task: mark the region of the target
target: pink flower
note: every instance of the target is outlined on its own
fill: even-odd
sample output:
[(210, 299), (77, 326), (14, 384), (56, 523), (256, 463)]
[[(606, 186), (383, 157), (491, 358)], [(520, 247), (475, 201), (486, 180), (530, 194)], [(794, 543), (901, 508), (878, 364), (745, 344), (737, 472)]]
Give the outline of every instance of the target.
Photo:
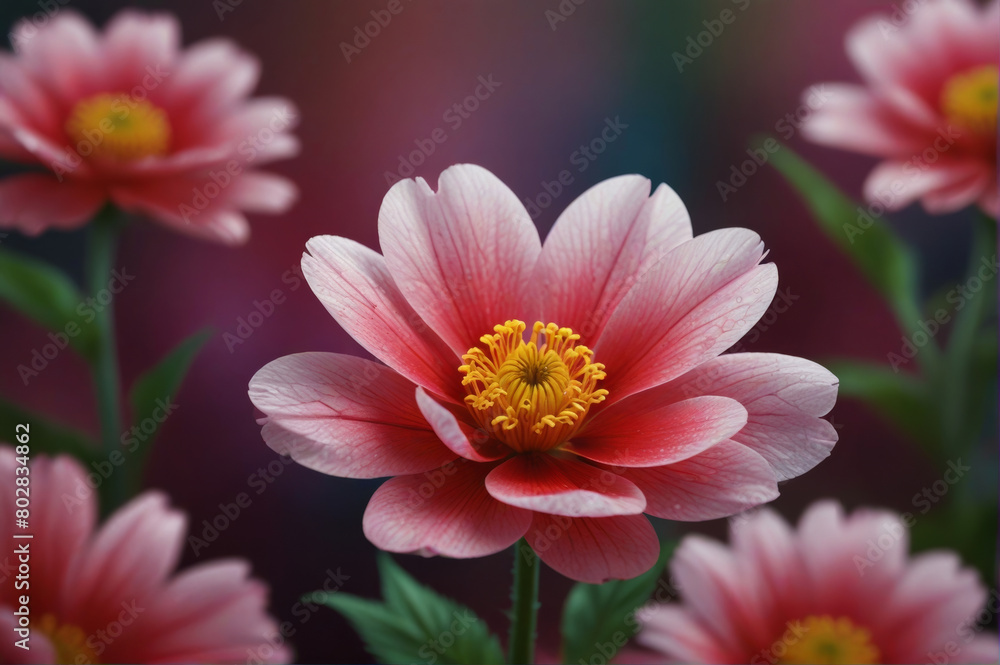
[(766, 509), (731, 523), (730, 548), (698, 534), (684, 538), (671, 563), (672, 580), (684, 598), (684, 603), (661, 605), (644, 614), (639, 643), (666, 654), (671, 662), (698, 663), (868, 664), (873, 663), (996, 663), (999, 655), (996, 634), (982, 634), (977, 618), (987, 596), (975, 572), (963, 568), (954, 552), (935, 551), (908, 558), (907, 531), (899, 515), (880, 511), (859, 511), (846, 518), (837, 502), (821, 501), (808, 508), (795, 532), (775, 513)]
[(837, 438), (831, 424), (819, 418), (834, 406), (837, 378), (814, 363), (776, 354), (720, 354), (754, 326), (771, 301), (778, 283), (774, 264), (764, 264), (761, 238), (746, 229), (719, 230), (693, 239), (688, 213), (675, 193), (663, 184), (650, 196), (650, 181), (638, 176), (617, 177), (593, 187), (567, 208), (543, 244), (518, 198), (492, 174), (477, 166), (461, 165), (444, 170), (436, 193), (422, 179), (399, 181), (387, 194), (379, 214), (379, 237), (384, 256), (344, 237), (311, 238), (302, 265), (308, 284), (341, 326), (385, 365), (349, 355), (310, 352), (280, 358), (261, 369), (250, 382), (250, 399), (265, 415), (262, 435), (271, 448), (325, 474), (356, 478), (392, 477), (375, 492), (362, 521), (367, 538), (383, 550), (474, 558), (498, 552), (524, 536), (542, 559), (565, 576), (593, 582), (634, 576), (653, 566), (660, 548), (645, 513), (672, 520), (707, 520), (729, 515), (777, 497), (776, 481), (801, 475), (828, 455)]
[(181, 50), (179, 25), (174, 16), (123, 11), (113, 18), (102, 35), (73, 11), (62, 10), (40, 29), (25, 19), (11, 33), (17, 55), (0, 55), (0, 157), (49, 169), (48, 173), (33, 172), (0, 180), (0, 225), (35, 235), (50, 228), (67, 229), (84, 225), (108, 201), (127, 211), (145, 214), (174, 229), (200, 237), (232, 244), (245, 242), (250, 232), (244, 212), (281, 213), (293, 203), (297, 191), (289, 180), (257, 170), (262, 164), (297, 154), (299, 144), (290, 133), (298, 113), (288, 100), (277, 98), (246, 99), (259, 78), (260, 62), (226, 39), (210, 39)]
[(997, 107), (1000, 52), (1000, 2), (994, 0), (982, 10), (971, 0), (925, 0), (908, 14), (897, 7), (893, 16), (876, 15), (863, 20), (847, 34), (846, 48), (866, 85), (828, 84), (818, 87), (826, 100), (805, 123), (804, 135), (815, 142), (885, 158), (868, 177), (864, 187), (867, 200), (880, 202), (889, 209), (899, 209), (918, 199), (930, 214), (948, 213), (975, 203), (995, 218), (1000, 212), (997, 177)]
[[(96, 502), (84, 468), (72, 458), (36, 456), (26, 468), (9, 445), (0, 445), (0, 534), (9, 548), (4, 556), (8, 579), (0, 588), (0, 661), (7, 663), (248, 663), (252, 653), (264, 662), (289, 662), (290, 652), (270, 641), (277, 632), (276, 622), (266, 614), (267, 586), (249, 577), (249, 564), (239, 559), (228, 559), (197, 565), (171, 577), (183, 550), (187, 517), (167, 507), (167, 498), (159, 492), (146, 492), (119, 509), (95, 532)], [(27, 478), (30, 502), (27, 529), (15, 528), (15, 479)], [(15, 644), (24, 637), (16, 632), (23, 595), (28, 595), (30, 634), (26, 651)], [(28, 548), (27, 586), (15, 587), (14, 576), (21, 562), (18, 547)], [(17, 539), (14, 534), (33, 534), (31, 539)]]

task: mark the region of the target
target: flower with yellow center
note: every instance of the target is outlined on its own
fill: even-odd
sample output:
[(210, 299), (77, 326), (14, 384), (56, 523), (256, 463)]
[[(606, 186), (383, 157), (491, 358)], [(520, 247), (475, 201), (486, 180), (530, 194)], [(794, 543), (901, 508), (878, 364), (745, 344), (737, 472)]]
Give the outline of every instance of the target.
[(38, 630), (47, 637), (55, 650), (55, 661), (56, 665), (85, 663), (98, 664), (97, 655), (86, 643), (87, 635), (80, 627), (70, 624), (60, 624), (55, 616), (51, 614), (44, 614), (39, 622)]
[(784, 653), (777, 662), (783, 665), (868, 665), (880, 662), (880, 651), (873, 643), (869, 631), (856, 625), (847, 617), (834, 618), (827, 615), (811, 615), (800, 621), (795, 632), (787, 631), (780, 642), (787, 647)]
[(125, 95), (102, 93), (84, 99), (77, 103), (65, 124), (65, 130), (77, 153), (82, 156), (114, 161), (130, 161), (152, 156), (162, 156), (170, 150), (171, 130), (166, 111), (145, 100), (138, 100)]
[(1000, 68), (995, 65), (985, 65), (961, 72), (951, 77), (944, 85), (941, 95), (941, 106), (948, 120), (963, 128), (978, 134), (995, 134), (997, 130), (998, 98), (998, 82), (1000, 82)]
[(524, 341), (525, 324), (516, 319), (494, 327), (494, 334), (481, 336), (482, 347), (473, 347), (462, 357), (466, 364), (459, 367), (467, 395), (465, 401), (473, 416), (485, 430), (516, 451), (546, 451), (565, 443), (579, 428), (592, 405), (604, 401), (609, 391), (596, 387), (606, 376), (603, 364), (593, 362), (593, 350), (577, 343), (581, 337), (568, 328), (535, 322), (529, 341)]

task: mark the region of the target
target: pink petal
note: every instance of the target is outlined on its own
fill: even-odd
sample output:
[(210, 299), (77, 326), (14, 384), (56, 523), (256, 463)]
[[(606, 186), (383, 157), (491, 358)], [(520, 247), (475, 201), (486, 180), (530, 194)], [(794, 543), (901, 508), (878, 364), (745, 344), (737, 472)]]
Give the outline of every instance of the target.
[(66, 581), (67, 599), (65, 619), (71, 623), (86, 621), (88, 625), (98, 625), (117, 616), (123, 599), (141, 599), (162, 585), (179, 561), (187, 527), (187, 520), (184, 514), (169, 508), (167, 497), (159, 492), (146, 492), (119, 509), (102, 525), (87, 549), (80, 552), (73, 578)]
[(650, 198), (650, 181), (640, 176), (628, 175), (606, 180), (588, 190), (569, 205), (556, 222), (545, 241), (535, 271), (534, 282), (546, 285), (542, 305), (542, 318), (582, 334), (584, 344), (593, 346), (618, 304), (641, 275), (674, 247), (692, 237), (690, 221), (687, 211), (677, 194), (663, 183)]
[(482, 462), (494, 461), (507, 455), (511, 450), (489, 437), (482, 429), (475, 429), (459, 421), (452, 412), (429, 396), (422, 388), (418, 387), (416, 391), (416, 402), (422, 414), (439, 438), (452, 452), (471, 461)]
[(485, 491), (484, 480), (495, 465), (459, 460), (429, 473), (396, 477), (389, 480), (376, 491), (368, 505), (363, 518), (363, 526), (366, 537), (379, 548), (391, 552), (416, 553), (464, 558), (485, 556), (508, 548), (523, 535), (531, 523), (531, 512), (510, 506), (495, 500)]
[(668, 658), (670, 662), (683, 663), (727, 663), (740, 662), (746, 655), (741, 651), (726, 651), (707, 627), (705, 622), (699, 621), (696, 616), (681, 606), (661, 604), (642, 612), (641, 619), (643, 627), (636, 639), (638, 643), (648, 648), (656, 650)]
[(176, 17), (168, 13), (147, 14), (131, 10), (124, 10), (117, 13), (107, 25), (101, 45), (105, 73), (104, 85), (111, 89), (130, 91), (136, 86), (143, 86), (143, 78), (149, 76), (151, 71), (159, 71), (164, 79), (174, 74), (174, 63), (180, 49), (181, 31), (179, 22)]
[(0, 53), (0, 94), (7, 103), (17, 111), (17, 116), (24, 128), (53, 140), (62, 136), (62, 114), (50, 95), (32, 73), (28, 72), (24, 65), (15, 57)]
[(257, 171), (250, 171), (242, 174), (231, 183), (232, 190), (230, 194), (232, 203), (240, 209), (252, 213), (279, 214), (288, 210), (298, 198), (298, 188), (291, 180), (274, 174)]
[(414, 385), (387, 367), (364, 359), (346, 355), (314, 352), (291, 355), (273, 361), (257, 372), (250, 382), (249, 399), (269, 417), (261, 433), (268, 445), (281, 454), (290, 454), (298, 463), (321, 472), (342, 477), (371, 478), (407, 473), (417, 473), (437, 468), (456, 457), (441, 442), (421, 415), (414, 400)]
[(773, 264), (758, 265), (763, 255), (763, 247), (757, 234), (745, 229), (726, 229), (702, 235), (677, 247), (648, 272), (623, 300), (609, 322), (595, 351), (595, 358), (606, 365), (608, 376), (603, 385), (609, 392), (608, 403), (663, 383), (718, 355), (753, 327), (773, 298), (777, 285), (777, 274)]
[(319, 236), (308, 240), (307, 247), (309, 253), (303, 256), (302, 264), (303, 272), (313, 291), (338, 323), (369, 352), (414, 382), (453, 402), (462, 403), (464, 397), (458, 368), (462, 362), (412, 308), (396, 286), (381, 255), (351, 240), (330, 236)]
[(647, 499), (646, 512), (652, 516), (681, 521), (703, 521), (729, 516), (771, 501), (779, 495), (772, 469), (762, 457), (748, 448), (732, 441), (724, 441), (691, 458), (668, 466), (645, 468), (623, 468), (615, 469), (639, 488)]
[(101, 49), (98, 36), (91, 23), (71, 9), (63, 9), (50, 18), (41, 30), (30, 18), (24, 19), (15, 26), (11, 34), (12, 45), (27, 69), (64, 105), (71, 105), (81, 98), (96, 92), (96, 82), (100, 79), (103, 68), (100, 61)]
[(594, 461), (626, 467), (649, 467), (675, 463), (693, 456), (739, 432), (747, 422), (747, 411), (738, 401), (724, 397), (705, 396), (672, 403), (652, 402), (643, 398), (650, 390), (615, 404), (597, 415), (580, 436), (575, 437), (565, 449)]
[(738, 400), (748, 411), (748, 424), (731, 438), (760, 454), (774, 468), (778, 481), (800, 476), (829, 455), (838, 438), (836, 431), (830, 423), (820, 418), (828, 413), (835, 403), (839, 381), (834, 375), (820, 365), (804, 359), (778, 354), (754, 353), (735, 353), (720, 356), (703, 364), (676, 380), (637, 396), (649, 403), (672, 402), (695, 395), (719, 395)]
[(804, 136), (811, 141), (840, 148), (877, 156), (921, 152), (926, 146), (926, 132), (900, 120), (899, 114), (893, 113), (864, 87), (856, 85), (826, 83), (812, 88), (804, 94), (804, 100), (825, 99), (804, 122), (801, 128)]
[(520, 319), (530, 326), (535, 317), (530, 295), (536, 287), (530, 280), (541, 248), (537, 232), (527, 212), (514, 194), (490, 172), (478, 166), (458, 165), (447, 169), (440, 175), (438, 192), (434, 193), (423, 179), (405, 180), (395, 184), (384, 199), (379, 216), (379, 237), (388, 268), (400, 290), (423, 320), (458, 354), (465, 353), (496, 326), (512, 319)]
[(571, 458), (558, 459), (549, 454), (523, 454), (501, 463), (486, 479), (486, 488), (493, 497), (508, 504), (544, 513), (574, 517), (602, 517), (616, 515), (632, 515), (642, 513), (647, 501), (636, 486), (612, 472)]
[(612, 579), (631, 579), (649, 570), (657, 562), (660, 547), (656, 534), (647, 518), (642, 515), (603, 517), (569, 517), (535, 513), (533, 522), (525, 535), (526, 540), (538, 557), (557, 572), (572, 579), (597, 585)]
[[(879, 164), (869, 175), (864, 184), (864, 196), (869, 201), (878, 201), (891, 211), (903, 208), (914, 201), (940, 190), (945, 190), (960, 185), (980, 176), (983, 166), (976, 160), (957, 160), (943, 158), (931, 166), (924, 164), (916, 165), (909, 162), (885, 161)], [(974, 198), (967, 203), (973, 203)]]
[(82, 226), (92, 219), (105, 201), (106, 195), (100, 187), (87, 183), (69, 180), (60, 183), (53, 176), (37, 173), (7, 176), (0, 181), (0, 227), (17, 229), (29, 235), (36, 235), (50, 228), (69, 229)]
[(217, 119), (232, 111), (233, 106), (244, 99), (256, 86), (259, 80), (261, 66), (257, 58), (239, 48), (233, 41), (223, 38), (213, 38), (198, 42), (185, 49), (176, 62), (176, 66), (159, 90), (165, 106), (178, 114), (186, 113), (191, 124)]
[(955, 212), (977, 203), (990, 189), (996, 187), (997, 174), (991, 171), (988, 166), (984, 165), (982, 169), (975, 175), (959, 183), (927, 193), (921, 200), (924, 209), (930, 214), (937, 215)]

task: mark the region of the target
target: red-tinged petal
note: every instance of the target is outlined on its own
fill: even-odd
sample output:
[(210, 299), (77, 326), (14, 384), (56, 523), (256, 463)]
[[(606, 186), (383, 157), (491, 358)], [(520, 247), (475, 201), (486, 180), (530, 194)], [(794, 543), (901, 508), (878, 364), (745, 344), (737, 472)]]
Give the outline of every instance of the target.
[(159, 79), (171, 76), (175, 70), (175, 61), (180, 50), (181, 30), (178, 18), (168, 13), (147, 14), (131, 10), (122, 10), (108, 22), (101, 45), (102, 55), (103, 83), (111, 89), (130, 91), (137, 86), (143, 87), (144, 78), (148, 83), (146, 92), (159, 88)]
[(366, 537), (379, 548), (387, 551), (466, 558), (485, 556), (506, 549), (523, 536), (531, 523), (532, 513), (500, 502), (487, 493), (483, 482), (495, 465), (459, 460), (429, 473), (396, 477), (389, 480), (376, 491), (368, 505), (363, 518), (363, 526)]
[(32, 73), (28, 71), (16, 57), (0, 53), (0, 94), (17, 112), (17, 117), (22, 121), (24, 129), (30, 130), (34, 133), (48, 137), (52, 140), (57, 136), (61, 136), (63, 119), (55, 102)]
[(486, 488), (493, 497), (508, 504), (544, 513), (574, 517), (602, 517), (616, 515), (633, 515), (642, 513), (646, 505), (643, 495), (635, 485), (616, 474), (572, 458), (556, 458), (548, 454), (523, 454), (501, 463), (486, 479)]
[(593, 347), (618, 304), (643, 273), (676, 246), (692, 237), (690, 218), (681, 200), (673, 190), (662, 183), (650, 198), (650, 180), (636, 175), (626, 175), (607, 180), (591, 188), (570, 204), (559, 217), (546, 239), (535, 270), (534, 282), (546, 285), (541, 306), (542, 320), (571, 328), (582, 336), (582, 343)]
[(497, 325), (516, 318), (531, 324), (536, 317), (531, 294), (536, 287), (531, 278), (541, 246), (536, 229), (520, 201), (497, 177), (479, 166), (457, 165), (447, 169), (440, 175), (438, 191), (434, 192), (423, 179), (401, 181), (395, 184), (385, 197), (379, 215), (379, 238), (389, 271), (400, 290), (423, 320), (458, 354), (465, 353)]
[(116, 511), (99, 529), (86, 549), (81, 551), (74, 567), (72, 577), (65, 585), (74, 591), (65, 598), (65, 617), (71, 624), (86, 621), (85, 625), (96, 625), (113, 620), (120, 612), (123, 598), (145, 601), (147, 596), (163, 584), (179, 561), (187, 528), (187, 518), (183, 513), (169, 508), (167, 496), (159, 492), (146, 492)]
[(660, 549), (656, 534), (648, 519), (642, 515), (622, 515), (611, 517), (570, 517), (535, 513), (533, 522), (525, 535), (526, 540), (540, 559), (557, 572), (574, 580), (594, 584), (598, 584), (614, 579), (631, 579), (649, 570), (657, 561)]
[(702, 235), (677, 247), (651, 269), (623, 300), (609, 322), (595, 350), (595, 359), (606, 366), (608, 375), (602, 386), (609, 390), (608, 403), (663, 383), (718, 355), (754, 326), (772, 299), (777, 287), (777, 274), (773, 264), (758, 265), (763, 255), (763, 246), (757, 234), (745, 229), (726, 229)]
[(639, 617), (642, 623), (642, 629), (636, 638), (638, 643), (661, 654), (661, 662), (664, 655), (672, 662), (681, 663), (730, 663), (739, 662), (746, 656), (741, 650), (731, 651), (725, 650), (704, 622), (698, 620), (697, 616), (680, 606), (660, 604), (643, 611)]
[(979, 172), (965, 180), (946, 187), (929, 192), (922, 197), (921, 202), (925, 210), (930, 214), (935, 215), (946, 214), (958, 211), (975, 204), (992, 188), (996, 187), (997, 173), (987, 165), (983, 164)]
[(779, 481), (799, 476), (815, 466), (829, 455), (838, 438), (837, 432), (829, 422), (821, 419), (834, 407), (839, 381), (833, 374), (821, 366), (808, 360), (779, 354), (759, 353), (736, 353), (718, 356), (675, 380), (631, 398), (652, 404), (678, 401), (693, 395), (720, 395), (737, 400), (749, 411), (747, 426), (731, 438), (760, 454), (773, 468)]
[(104, 191), (99, 187), (86, 183), (68, 180), (60, 182), (50, 175), (33, 173), (10, 176), (0, 180), (0, 227), (17, 229), (29, 235), (36, 235), (50, 228), (69, 229), (82, 226), (92, 219), (106, 199)]
[(565, 449), (594, 461), (625, 467), (650, 467), (671, 464), (689, 458), (734, 435), (747, 424), (747, 410), (737, 401), (728, 397), (704, 396), (672, 403), (654, 402), (644, 399), (645, 392), (613, 405), (593, 418), (581, 435), (575, 437)]
[(456, 456), (441, 442), (424, 419), (414, 401), (414, 385), (388, 367), (358, 357), (329, 353), (302, 353), (277, 359), (258, 371), (250, 382), (250, 400), (268, 416), (262, 434), (267, 444), (280, 454), (287, 454), (304, 466), (332, 475), (357, 478), (373, 478), (436, 469)]
[[(250, 94), (259, 81), (261, 66), (257, 58), (243, 50), (233, 41), (223, 38), (211, 38), (196, 43), (185, 49), (176, 62), (176, 67), (157, 90), (156, 101), (175, 114), (185, 118), (188, 124), (196, 125), (198, 121), (212, 120), (232, 112), (237, 104)], [(196, 135), (198, 127), (185, 128)]]
[(475, 462), (488, 462), (497, 460), (509, 453), (509, 449), (490, 438), (480, 429), (475, 429), (468, 425), (459, 421), (452, 412), (429, 396), (422, 388), (418, 387), (416, 391), (416, 402), (422, 414), (442, 442), (457, 455)]
[(11, 32), (11, 41), (20, 59), (38, 80), (44, 83), (46, 90), (65, 104), (69, 104), (96, 91), (96, 87), (103, 71), (100, 61), (101, 49), (97, 33), (89, 22), (74, 11), (65, 9), (51, 16), (44, 29), (39, 29), (32, 18), (25, 18), (16, 25)]
[(666, 466), (647, 468), (620, 468), (614, 469), (640, 489), (646, 498), (646, 512), (652, 516), (681, 521), (702, 521), (727, 517), (770, 501), (779, 495), (773, 471), (762, 457), (750, 449), (731, 441), (724, 441), (689, 459)]
[(306, 278), (314, 292), (337, 322), (369, 352), (414, 382), (453, 402), (462, 403), (464, 393), (461, 388), (460, 359), (415, 312), (395, 284), (381, 255), (351, 240), (330, 236), (318, 236), (307, 242), (308, 254), (303, 257), (302, 266)]
[(257, 171), (243, 173), (230, 184), (231, 189), (230, 196), (231, 204), (243, 211), (252, 213), (273, 214), (279, 214), (288, 210), (298, 198), (298, 188), (291, 180), (274, 174)]
[[(919, 199), (938, 190), (944, 190), (961, 185), (979, 176), (984, 168), (978, 160), (966, 160), (962, 161), (943, 158), (933, 165), (921, 170), (908, 162), (894, 161), (886, 161), (879, 164), (869, 175), (864, 184), (864, 195), (867, 200), (880, 202), (891, 210), (898, 210)], [(973, 203), (976, 197), (971, 197), (968, 203)]]

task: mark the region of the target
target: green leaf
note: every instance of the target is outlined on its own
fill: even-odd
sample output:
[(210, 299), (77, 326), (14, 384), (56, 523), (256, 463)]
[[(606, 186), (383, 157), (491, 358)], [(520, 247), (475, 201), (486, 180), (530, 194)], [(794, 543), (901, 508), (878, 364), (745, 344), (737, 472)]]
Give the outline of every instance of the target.
[(0, 441), (15, 444), (15, 427), (19, 424), (29, 425), (29, 444), (32, 454), (43, 453), (51, 455), (66, 453), (74, 456), (86, 463), (96, 459), (99, 449), (99, 444), (85, 434), (63, 425), (53, 422), (46, 417), (26, 410), (5, 401), (0, 401)]
[(666, 563), (673, 551), (674, 545), (663, 545), (658, 563), (644, 574), (629, 580), (617, 580), (598, 585), (581, 583), (575, 585), (566, 599), (562, 620), (563, 663), (591, 662), (596, 657), (603, 662), (609, 662), (640, 628), (635, 613), (646, 604), (657, 585)]
[(96, 330), (76, 310), (84, 303), (85, 297), (68, 277), (56, 268), (44, 262), (5, 250), (0, 250), (0, 299), (50, 331), (67, 337), (70, 346), (88, 360), (92, 360), (96, 352)]
[[(162, 424), (176, 407), (172, 402), (194, 358), (213, 333), (212, 328), (205, 328), (184, 340), (157, 364), (138, 378), (131, 388), (130, 394), (133, 422), (133, 428), (125, 442), (130, 454), (128, 456), (129, 477), (134, 487), (141, 479), (141, 472), (152, 443)], [(153, 427), (151, 431), (140, 426), (145, 421), (153, 422)]]
[(919, 377), (910, 372), (895, 372), (887, 366), (855, 361), (842, 360), (825, 363), (831, 372), (835, 374), (840, 381), (839, 391), (841, 395), (860, 399), (870, 404), (878, 413), (891, 422), (904, 433), (921, 442), (930, 451), (935, 451), (939, 446), (940, 423), (936, 421), (937, 410), (933, 404), (926, 386)]
[(420, 584), (387, 555), (381, 554), (378, 562), (385, 601), (380, 602), (338, 592), (331, 593), (319, 592), (306, 596), (304, 600), (330, 607), (345, 616), (364, 641), (367, 649), (379, 662), (389, 665), (408, 665), (419, 662), (431, 662), (443, 664), (481, 663), (485, 665), (500, 665), (504, 660), (498, 639), (479, 618), (467, 608)]
[[(820, 173), (784, 144), (770, 156), (770, 162), (796, 190), (813, 214), (820, 227), (853, 261), (868, 280), (889, 303), (902, 330), (908, 333), (913, 332), (920, 321), (921, 310), (918, 304), (918, 273), (913, 253), (891, 229), (876, 216), (869, 213), (867, 208), (850, 199)], [(937, 358), (929, 343), (925, 360), (932, 361)]]

